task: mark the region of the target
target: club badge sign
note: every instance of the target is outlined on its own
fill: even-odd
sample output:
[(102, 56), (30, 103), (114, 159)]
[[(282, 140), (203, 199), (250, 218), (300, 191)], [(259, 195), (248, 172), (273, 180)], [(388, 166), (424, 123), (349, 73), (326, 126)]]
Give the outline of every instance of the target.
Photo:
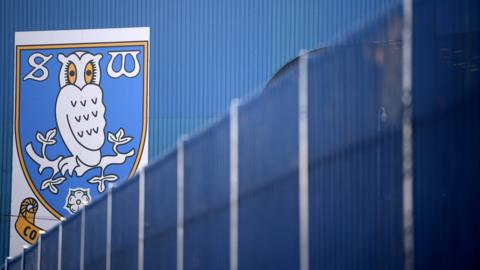
[(12, 190), (11, 255), (26, 243), (34, 243), (38, 238), (40, 231), (45, 230), (57, 223), (59, 219), (72, 214), (106, 191), (109, 184), (125, 181), (148, 161), (148, 96), (149, 28), (111, 29), (31, 32), (18, 32), (15, 37), (15, 48), (14, 141), (12, 172)]

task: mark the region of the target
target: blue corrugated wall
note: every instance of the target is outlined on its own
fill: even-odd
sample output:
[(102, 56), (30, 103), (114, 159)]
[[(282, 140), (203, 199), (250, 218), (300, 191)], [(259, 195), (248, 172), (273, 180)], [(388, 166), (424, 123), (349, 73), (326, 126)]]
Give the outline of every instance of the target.
[[(245, 96), (258, 91), (274, 72), (291, 59), (303, 48), (312, 48), (333, 43), (352, 35), (393, 8), (398, 7), (401, 0), (303, 0), (299, 1), (281, 0), (244, 0), (240, 1), (210, 0), (201, 1), (191, 0), (167, 1), (143, 0), (116, 1), (112, 0), (98, 1), (93, 0), (77, 1), (49, 0), (43, 1), (9, 0), (0, 2), (0, 41), (0, 118), (1, 122), (0, 137), (1, 190), (0, 259), (7, 255), (9, 226), (12, 134), (12, 124), (14, 31), (24, 31), (147, 26), (151, 28), (150, 107), (150, 133), (149, 150), (150, 158), (156, 157), (174, 144), (180, 134), (190, 132), (217, 118), (224, 113), (232, 98)], [(364, 35), (358, 39), (367, 39)]]

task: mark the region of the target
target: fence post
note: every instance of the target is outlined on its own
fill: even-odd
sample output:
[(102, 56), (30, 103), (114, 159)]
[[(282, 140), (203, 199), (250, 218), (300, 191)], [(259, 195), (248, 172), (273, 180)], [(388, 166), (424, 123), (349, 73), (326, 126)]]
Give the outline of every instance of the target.
[(238, 138), (239, 129), (238, 126), (238, 111), (239, 103), (237, 99), (234, 99), (231, 105), (230, 112), (230, 270), (238, 270), (238, 196), (238, 162), (239, 154), (238, 143), (239, 145)]
[(80, 244), (80, 270), (84, 270), (85, 251), (85, 215), (86, 207), (83, 207), (81, 210), (81, 219)]
[(8, 266), (9, 264), (8, 263), (11, 258), (12, 257), (7, 256), (5, 259), (4, 265), (4, 269), (7, 270), (8, 270)]
[(40, 231), (40, 235), (38, 240), (37, 257), (37, 270), (41, 270), (41, 262), (42, 246), (42, 240), (44, 233), (43, 231)]
[(413, 131), (412, 120), (412, 98), (411, 94), (412, 86), (412, 33), (413, 5), (412, 0), (403, 0), (403, 29), (402, 38), (403, 42), (402, 49), (402, 95), (403, 111), (402, 128), (403, 182), (403, 239), (404, 261), (404, 270), (410, 270), (414, 269), (414, 236), (413, 195), (413, 176), (412, 172), (413, 160), (412, 135)]
[(139, 174), (139, 206), (138, 235), (138, 270), (143, 270), (144, 268), (144, 233), (145, 211), (145, 172), (143, 169)]
[(309, 270), (309, 174), (308, 169), (309, 165), (308, 152), (308, 52), (302, 50), (300, 53), (299, 64), (299, 80), (298, 84), (299, 92), (299, 141), (299, 219), (299, 223), (300, 233), (299, 237), (300, 241), (300, 270)]
[(59, 225), (59, 232), (57, 250), (57, 270), (62, 270), (61, 263), (62, 265), (62, 250), (63, 232), (63, 218), (61, 218), (61, 221)]
[(182, 136), (178, 143), (177, 150), (177, 270), (183, 270), (184, 266), (184, 204), (184, 148), (185, 136)]
[(27, 248), (27, 246), (23, 246), (22, 252), (21, 255), (21, 269), (24, 270), (25, 270), (25, 251)]
[(110, 270), (111, 268), (111, 241), (112, 237), (111, 233), (112, 227), (112, 189), (110, 188), (108, 189), (107, 200), (107, 225), (106, 232), (107, 230), (106, 241), (106, 270)]

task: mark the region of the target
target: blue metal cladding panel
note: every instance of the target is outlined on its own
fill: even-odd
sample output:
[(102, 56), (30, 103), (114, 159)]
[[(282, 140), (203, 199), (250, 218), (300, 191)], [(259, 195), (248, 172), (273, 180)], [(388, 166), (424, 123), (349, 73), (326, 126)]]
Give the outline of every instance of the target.
[(479, 122), (480, 108), (480, 21), (478, 14), (480, 2), (471, 0), (447, 1), (416, 1), (414, 8), (413, 49), (413, 129), (414, 185), (415, 269), (480, 269), (480, 195), (480, 126)]
[[(391, 9), (399, 6), (402, 0), (300, 0), (294, 1), (280, 0), (229, 0), (225, 1), (213, 0), (198, 1), (192, 0), (166, 1), (144, 0), (67, 1), (53, 0), (38, 1), (18, 0), (0, 1), (0, 61), (2, 68), (0, 72), (0, 158), (0, 173), (1, 207), (0, 234), (5, 237), (0, 238), (0, 259), (7, 255), (9, 226), (12, 135), (13, 87), (14, 31), (20, 31), (78, 29), (149, 26), (151, 30), (149, 141), (149, 154), (151, 158), (157, 157), (175, 144), (180, 134), (188, 133), (213, 120), (226, 111), (232, 98), (245, 96), (258, 91), (277, 69), (298, 54), (299, 49), (312, 48), (340, 41)], [(359, 36), (358, 40), (370, 39), (374, 40), (379, 37)]]
[(310, 226), (311, 268), (319, 269), (402, 269), (403, 256), (402, 207), (402, 159), (401, 122), (402, 118), (401, 85), (401, 47), (398, 43), (386, 42), (331, 47), (313, 52), (309, 55), (309, 127), (310, 191)]
[(86, 207), (85, 211), (85, 250), (84, 248), (85, 255), (84, 260), (85, 269), (98, 270), (106, 268), (106, 258), (107, 222), (107, 196), (103, 196)]
[(263, 93), (250, 102), (239, 108), (239, 230), (238, 257), (239, 269), (295, 269), (299, 266), (298, 195), (298, 81), (298, 70), (295, 65), (290, 65), (268, 84)]
[(135, 177), (118, 188), (112, 190), (112, 220), (111, 265), (112, 269), (137, 269), (138, 263), (138, 248), (139, 194), (139, 185), (138, 176)]
[(145, 171), (145, 223), (144, 234), (145, 238), (144, 247), (144, 269), (167, 270), (176, 269), (176, 252), (177, 204), (177, 156), (176, 152), (171, 152), (162, 159), (148, 166)]
[(24, 269), (22, 270), (38, 270), (38, 264), (37, 266), (38, 260), (38, 245), (36, 244), (27, 249), (25, 252), (24, 259)]
[(57, 226), (52, 229), (46, 234), (42, 235), (42, 239), (41, 260), (41, 269), (58, 269), (58, 251), (59, 231), (59, 227)]
[(62, 234), (61, 259), (61, 269), (70, 270), (76, 270), (80, 269), (80, 261), (81, 229), (81, 215), (78, 213), (69, 218), (63, 223)]
[(229, 118), (225, 118), (185, 143), (185, 164), (184, 195), (185, 208), (184, 215), (185, 254), (184, 263), (185, 269), (229, 269), (229, 237), (230, 233), (229, 220), (230, 187), (229, 182), (229, 134), (230, 123)]

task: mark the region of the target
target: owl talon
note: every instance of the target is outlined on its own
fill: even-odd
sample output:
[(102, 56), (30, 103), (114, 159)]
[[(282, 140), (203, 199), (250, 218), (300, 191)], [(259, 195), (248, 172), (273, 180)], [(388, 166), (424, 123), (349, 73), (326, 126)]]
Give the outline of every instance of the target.
[(86, 165), (77, 157), (77, 162), (78, 166), (75, 169), (75, 171), (78, 177), (82, 176), (84, 173), (93, 168)]
[(78, 164), (76, 160), (76, 157), (69, 157), (62, 159), (59, 164), (60, 172), (61, 170), (62, 175), (66, 175), (68, 172), (68, 175), (72, 176), (74, 171), (77, 166), (78, 168)]

